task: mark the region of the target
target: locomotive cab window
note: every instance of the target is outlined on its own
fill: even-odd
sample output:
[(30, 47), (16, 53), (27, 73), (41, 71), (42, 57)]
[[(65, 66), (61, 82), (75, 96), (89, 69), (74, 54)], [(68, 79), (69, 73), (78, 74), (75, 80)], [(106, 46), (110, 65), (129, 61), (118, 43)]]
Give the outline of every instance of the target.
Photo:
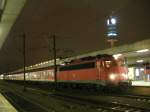
[(110, 68), (112, 65), (112, 61), (107, 60), (106, 62), (105, 60), (105, 64), (106, 68)]
[(115, 60), (105, 60), (104, 63), (105, 63), (105, 67), (108, 68), (112, 67), (117, 66), (117, 64)]

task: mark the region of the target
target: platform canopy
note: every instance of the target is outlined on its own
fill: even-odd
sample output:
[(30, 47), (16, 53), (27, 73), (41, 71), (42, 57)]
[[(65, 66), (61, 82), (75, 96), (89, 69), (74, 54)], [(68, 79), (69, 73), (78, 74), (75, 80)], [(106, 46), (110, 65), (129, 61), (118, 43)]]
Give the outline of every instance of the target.
[[(61, 57), (63, 58), (75, 56), (92, 52), (107, 49), (111, 47), (107, 41), (107, 30), (106, 26), (107, 18), (113, 13), (114, 16), (117, 17), (118, 24), (117, 28), (118, 34), (117, 41), (114, 46), (119, 46), (131, 44), (138, 41), (145, 40), (150, 38), (150, 28), (149, 30), (150, 22), (150, 14), (149, 12), (150, 8), (149, 3), (150, 5), (150, 0), (85, 0), (6, 0), (6, 5), (2, 15), (2, 19), (0, 23), (0, 48), (1, 46), (0, 55), (0, 73), (12, 71), (19, 68), (23, 67), (23, 43), (22, 34), (25, 33), (26, 35), (26, 62), (27, 66), (53, 59), (53, 54), (52, 50), (53, 46), (52, 35), (56, 35), (57, 58)], [(129, 52), (127, 48), (125, 52)], [(4, 30), (2, 34), (2, 29)]]

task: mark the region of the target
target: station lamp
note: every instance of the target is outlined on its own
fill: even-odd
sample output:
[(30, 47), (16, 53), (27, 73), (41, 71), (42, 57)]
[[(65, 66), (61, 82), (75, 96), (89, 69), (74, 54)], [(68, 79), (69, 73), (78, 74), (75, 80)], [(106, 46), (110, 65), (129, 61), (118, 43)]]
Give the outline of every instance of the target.
[(138, 50), (135, 52), (140, 53), (148, 52), (150, 50), (148, 49), (141, 49), (143, 50)]
[(135, 62), (140, 63), (144, 62), (144, 60), (138, 60)]

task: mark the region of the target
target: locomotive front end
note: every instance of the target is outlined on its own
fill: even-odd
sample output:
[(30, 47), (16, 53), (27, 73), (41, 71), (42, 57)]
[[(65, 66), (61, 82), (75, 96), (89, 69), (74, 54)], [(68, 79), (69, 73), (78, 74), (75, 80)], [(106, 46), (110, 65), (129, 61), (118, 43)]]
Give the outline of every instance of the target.
[(114, 85), (128, 85), (129, 83), (127, 72), (127, 68), (125, 67), (112, 67), (114, 68), (110, 68), (110, 73), (108, 77), (108, 82)]
[(130, 85), (129, 79), (128, 76), (128, 69), (126, 65), (123, 57), (119, 58), (116, 59), (115, 57), (113, 61), (113, 66), (110, 67), (109, 72), (109, 77), (108, 78), (110, 83), (117, 85)]

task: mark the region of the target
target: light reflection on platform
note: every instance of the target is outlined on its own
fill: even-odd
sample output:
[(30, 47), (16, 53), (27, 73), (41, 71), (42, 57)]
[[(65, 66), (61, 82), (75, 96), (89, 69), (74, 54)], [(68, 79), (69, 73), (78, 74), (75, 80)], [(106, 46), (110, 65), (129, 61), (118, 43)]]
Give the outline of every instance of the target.
[(0, 96), (0, 112), (18, 112), (5, 98), (1, 93)]

